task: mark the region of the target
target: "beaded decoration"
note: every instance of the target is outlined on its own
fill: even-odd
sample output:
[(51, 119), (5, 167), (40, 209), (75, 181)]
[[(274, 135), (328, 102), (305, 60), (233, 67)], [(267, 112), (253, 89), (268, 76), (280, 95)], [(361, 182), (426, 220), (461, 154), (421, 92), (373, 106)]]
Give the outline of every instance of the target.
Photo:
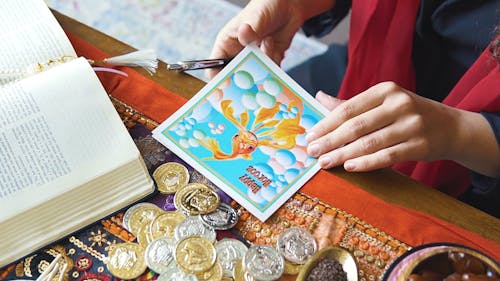
[[(275, 245), (278, 235), (286, 228), (298, 226), (308, 230), (316, 239), (320, 248), (330, 245), (335, 245), (349, 250), (356, 259), (359, 272), (359, 281), (372, 281), (379, 280), (392, 261), (407, 251), (410, 247), (352, 215), (342, 210), (324, 203), (318, 199), (299, 192), (291, 198), (273, 215), (265, 223), (259, 220), (235, 202), (219, 193), (223, 202), (228, 203), (239, 212), (240, 220), (231, 232), (221, 231), (216, 234), (220, 237), (229, 236), (240, 239), (247, 243), (269, 245)], [(64, 261), (68, 265), (64, 280), (114, 280), (104, 264), (110, 247), (117, 243), (134, 241), (135, 237), (122, 226), (123, 210), (116, 213), (33, 254), (10, 265), (0, 268), (0, 281), (25, 278), (35, 279), (40, 274), (36, 267), (45, 265), (58, 253), (64, 256)], [(150, 133), (158, 124), (131, 107), (115, 98), (110, 96), (111, 100), (140, 150), (151, 173), (157, 166), (169, 161), (182, 161), (152, 138)], [(166, 210), (172, 207), (173, 196), (158, 194), (147, 200)], [(197, 182), (205, 182), (211, 187), (210, 182), (200, 174), (191, 169), (190, 175)], [(137, 280), (154, 280), (158, 277), (151, 271), (147, 271)], [(136, 132), (140, 129), (141, 133)]]

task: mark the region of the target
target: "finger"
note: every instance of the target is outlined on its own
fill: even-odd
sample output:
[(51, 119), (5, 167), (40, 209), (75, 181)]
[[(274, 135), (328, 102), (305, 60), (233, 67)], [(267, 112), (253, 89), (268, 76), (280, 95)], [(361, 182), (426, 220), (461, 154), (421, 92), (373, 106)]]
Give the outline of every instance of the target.
[(244, 23), (240, 25), (237, 32), (238, 34), (238, 40), (241, 45), (241, 46), (245, 46), (255, 41), (257, 45), (262, 38), (261, 39), (258, 35), (249, 24)]
[(415, 142), (403, 142), (383, 149), (371, 154), (365, 155), (349, 160), (344, 163), (344, 167), (347, 171), (356, 172), (370, 171), (373, 170), (388, 167), (400, 162), (419, 159), (419, 153), (418, 144)]
[[(352, 142), (358, 141), (361, 137), (381, 129), (393, 123), (397, 116), (394, 116), (394, 111), (387, 111), (382, 105), (377, 107), (351, 119), (343, 123), (339, 127), (332, 131), (311, 142), (308, 146), (307, 151), (311, 156), (315, 157), (337, 149), (342, 146)], [(382, 134), (388, 134), (383, 130)]]
[(348, 120), (382, 104), (384, 100), (381, 93), (373, 89), (375, 86), (366, 91), (342, 103), (334, 108), (327, 116), (312, 127), (306, 136), (306, 140), (310, 142), (338, 128), (342, 124)]
[(315, 97), (319, 102), (329, 110), (332, 110), (339, 105), (345, 101), (334, 97), (327, 94), (322, 91), (318, 91)]
[(340, 165), (350, 159), (352, 159), (377, 152), (391, 146), (407, 141), (411, 136), (404, 127), (396, 124), (392, 124), (372, 133), (365, 135), (354, 141), (342, 146), (327, 152), (320, 156), (320, 163), (321, 167), (328, 168)]

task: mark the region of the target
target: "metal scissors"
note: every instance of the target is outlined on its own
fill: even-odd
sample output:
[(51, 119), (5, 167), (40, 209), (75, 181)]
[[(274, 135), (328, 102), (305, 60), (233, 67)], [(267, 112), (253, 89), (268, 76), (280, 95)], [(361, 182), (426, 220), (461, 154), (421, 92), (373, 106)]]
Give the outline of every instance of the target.
[(206, 59), (200, 60), (182, 61), (172, 64), (167, 64), (167, 70), (174, 70), (181, 71), (201, 69), (212, 68), (222, 67), (224, 66), (232, 60), (232, 58), (228, 58), (230, 59)]

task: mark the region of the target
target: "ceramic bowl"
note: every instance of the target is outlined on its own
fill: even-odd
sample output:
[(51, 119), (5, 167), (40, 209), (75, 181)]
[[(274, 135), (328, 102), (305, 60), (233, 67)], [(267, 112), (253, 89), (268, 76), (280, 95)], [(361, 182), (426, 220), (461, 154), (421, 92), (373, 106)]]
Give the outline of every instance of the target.
[(468, 254), (469, 255), (480, 260), (483, 265), (491, 270), (500, 276), (499, 263), (487, 255), (479, 251), (463, 245), (447, 243), (433, 243), (431, 244), (426, 244), (413, 248), (398, 258), (391, 264), (382, 277), (382, 281), (406, 281), (407, 279), (416, 269), (427, 268), (431, 267), (435, 269), (439, 267), (449, 266), (449, 262), (447, 258), (448, 253), (452, 252)]
[(321, 259), (326, 257), (331, 258), (336, 260), (342, 265), (343, 269), (347, 274), (347, 281), (358, 281), (358, 271), (356, 263), (354, 258), (349, 251), (339, 247), (330, 246), (332, 247), (327, 247), (320, 250), (310, 258), (306, 264), (302, 268), (297, 277), (296, 281), (305, 281), (313, 268), (318, 264)]

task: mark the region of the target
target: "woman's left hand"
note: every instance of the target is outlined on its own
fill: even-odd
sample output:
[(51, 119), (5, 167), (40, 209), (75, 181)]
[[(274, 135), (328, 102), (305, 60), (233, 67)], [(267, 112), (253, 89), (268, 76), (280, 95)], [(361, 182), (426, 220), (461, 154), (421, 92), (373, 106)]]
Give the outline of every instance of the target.
[[(326, 117), (309, 130), (306, 139), (309, 143), (307, 150), (309, 155), (319, 158), (319, 162), (322, 168), (328, 168), (344, 164), (346, 171), (366, 171), (390, 166), (399, 162), (411, 160), (420, 160), (455, 159), (459, 161), (468, 156), (463, 153), (464, 146), (471, 137), (467, 133), (463, 126), (470, 126), (472, 121), (477, 123), (478, 118), (483, 119), (480, 114), (462, 111), (419, 96), (403, 88), (392, 82), (382, 82), (346, 101), (342, 101), (319, 92), (316, 98), (331, 111)], [(482, 120), (482, 127), (486, 121)]]

